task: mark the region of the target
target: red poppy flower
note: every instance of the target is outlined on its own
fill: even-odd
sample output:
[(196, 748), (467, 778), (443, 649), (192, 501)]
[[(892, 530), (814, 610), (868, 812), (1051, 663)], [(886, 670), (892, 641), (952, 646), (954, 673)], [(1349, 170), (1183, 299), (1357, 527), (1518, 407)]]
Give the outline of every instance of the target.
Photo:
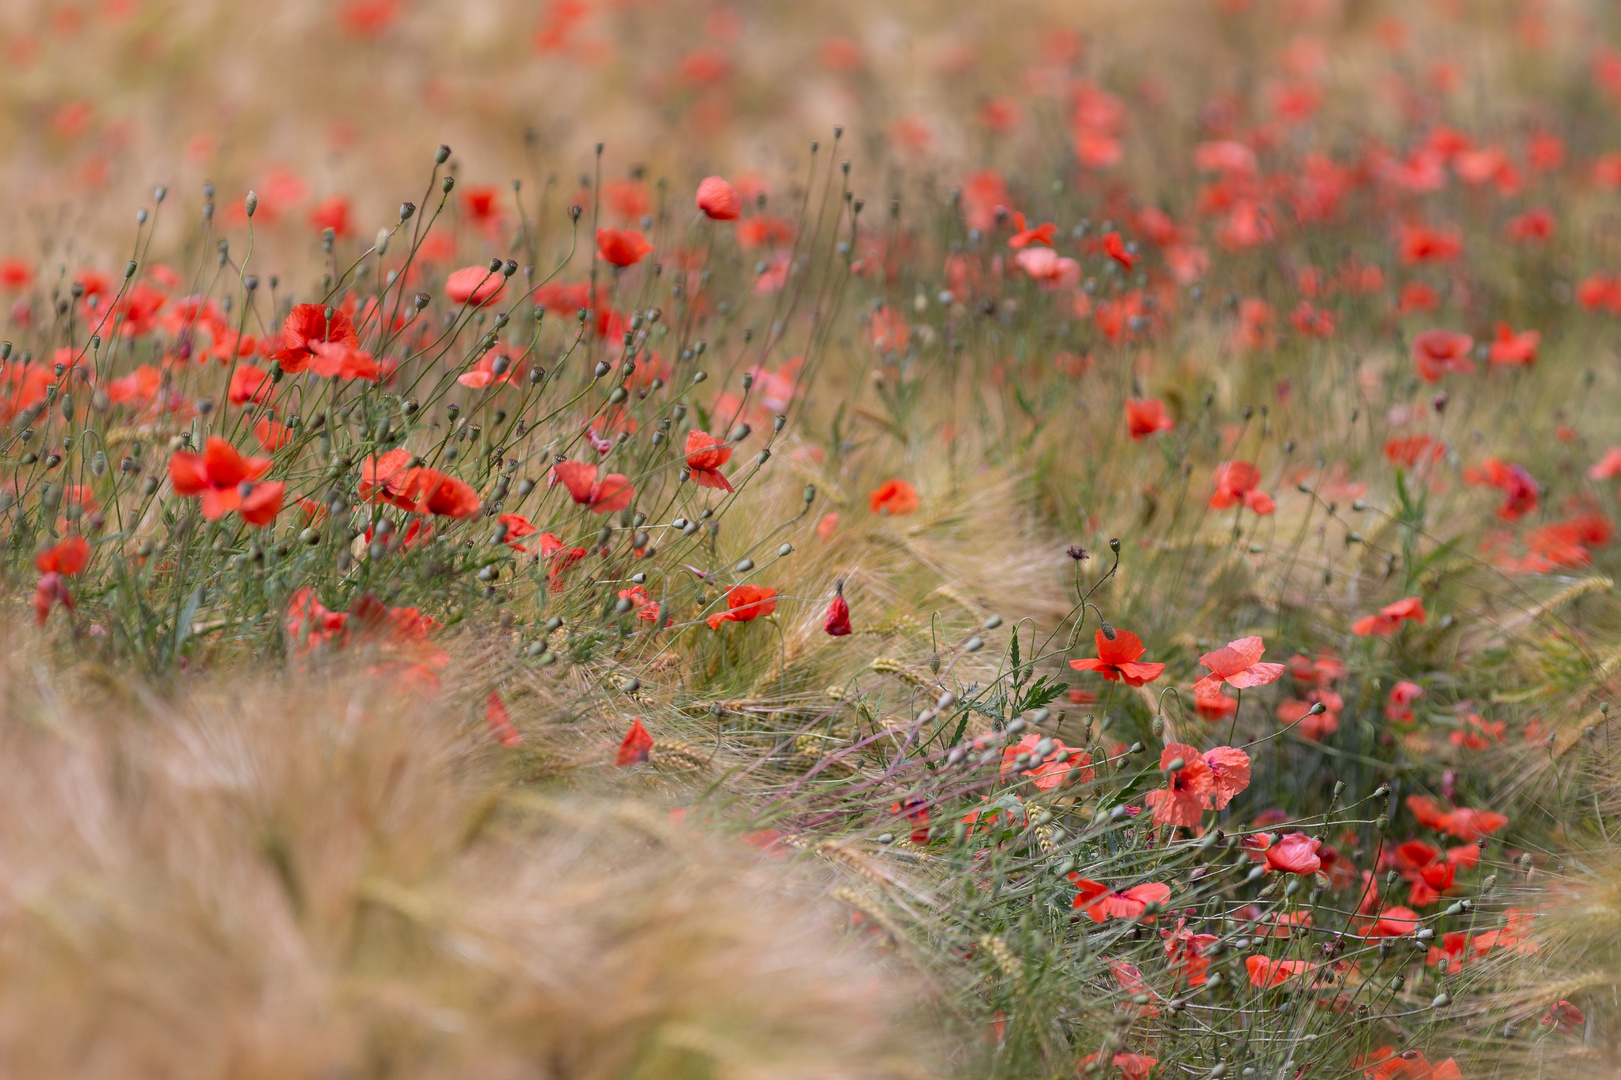
[[(1041, 791), (1047, 791), (1073, 783), (1090, 783), (1094, 778), (1090, 753), (1081, 749), (1067, 747), (1060, 741), (1032, 733), (1004, 749), (999, 774), (1004, 776), (1014, 771), (1033, 780), (1036, 788)], [(1044, 756), (1037, 755), (1036, 750), (1044, 740), (1051, 745)], [(1022, 756), (1025, 760), (1025, 767), (1021, 768), (1019, 760)]]
[(869, 493), (869, 505), (871, 512), (897, 516), (907, 515), (918, 509), (920, 502), (918, 495), (914, 487), (903, 480), (891, 479)]
[(1015, 259), (1016, 265), (1047, 292), (1065, 288), (1072, 288), (1080, 282), (1081, 271), (1079, 262), (1071, 258), (1060, 256), (1050, 248), (1032, 247), (1019, 252)]
[(697, 208), (710, 218), (716, 220), (735, 220), (741, 216), (743, 205), (742, 196), (734, 186), (720, 176), (710, 176), (701, 181), (697, 188), (696, 201)]
[(341, 310), (317, 304), (299, 304), (294, 307), (285, 320), (281, 337), (281, 347), (271, 356), (289, 373), (302, 372), (313, 356), (313, 345), (320, 343), (358, 345), (358, 339), (351, 317)]
[(726, 611), (712, 614), (706, 620), (711, 630), (717, 630), (722, 623), (729, 621), (745, 622), (775, 612), (777, 590), (748, 584), (740, 584), (729, 589), (726, 595), (728, 607)]
[(1214, 786), (1212, 769), (1194, 747), (1175, 742), (1166, 744), (1161, 754), (1160, 769), (1167, 770), (1180, 759), (1181, 765), (1169, 774), (1167, 788), (1150, 791), (1145, 795), (1145, 804), (1154, 807), (1153, 819), (1156, 823), (1185, 827), (1197, 826), (1203, 813), (1210, 805), (1210, 796)]
[(1213, 687), (1195, 686), (1195, 709), (1205, 721), (1216, 722), (1230, 718), (1236, 711), (1239, 703), (1234, 699), (1225, 695), (1219, 686)]
[(634, 720), (619, 746), (615, 760), (615, 766), (624, 767), (648, 760), (649, 754), (656, 744), (639, 719)]
[(1144, 437), (1173, 429), (1176, 423), (1166, 414), (1164, 402), (1157, 399), (1126, 399), (1126, 413), (1128, 424), (1128, 433), (1133, 440), (1141, 441)]
[(561, 482), (565, 486), (574, 502), (591, 507), (595, 514), (616, 512), (630, 506), (634, 500), (635, 492), (627, 477), (617, 473), (611, 473), (598, 479), (598, 467), (580, 462), (560, 462), (551, 469), (551, 480), (553, 484)]
[(1246, 959), (1245, 964), (1251, 985), (1260, 988), (1269, 988), (1278, 986), (1298, 976), (1312, 972), (1318, 966), (1306, 961), (1294, 960), (1274, 960), (1261, 955), (1252, 955)]
[(1497, 510), (1498, 517), (1511, 523), (1536, 510), (1539, 504), (1540, 488), (1536, 481), (1523, 466), (1489, 457), (1482, 461), (1478, 468), (1471, 467), (1464, 472), (1465, 483), (1491, 485), (1503, 492), (1504, 500)]
[(88, 562), (89, 552), (89, 542), (82, 536), (73, 536), (37, 553), (34, 560), (36, 568), (43, 573), (55, 573), (65, 576), (72, 576), (80, 573)]
[(1362, 934), (1366, 937), (1401, 937), (1415, 932), (1421, 924), (1421, 917), (1410, 908), (1400, 906), (1384, 908), (1374, 922), (1364, 927)]
[(1266, 852), (1266, 866), (1271, 870), (1300, 875), (1313, 875), (1321, 868), (1321, 861), (1317, 854), (1322, 842), (1298, 831), (1284, 836)]
[(1171, 888), (1163, 883), (1144, 883), (1120, 892), (1113, 891), (1106, 885), (1082, 877), (1077, 873), (1069, 873), (1067, 878), (1075, 883), (1078, 891), (1072, 903), (1073, 909), (1081, 911), (1096, 923), (1101, 923), (1107, 918), (1119, 918), (1136, 919), (1144, 914), (1147, 904), (1152, 903), (1163, 906), (1171, 895)]
[(824, 620), (824, 630), (830, 637), (846, 636), (852, 633), (849, 606), (842, 593), (842, 581), (836, 584), (836, 592), (828, 607)]
[(1218, 746), (1204, 753), (1202, 758), (1211, 771), (1211, 782), (1210, 799), (1212, 808), (1218, 810), (1225, 809), (1233, 797), (1248, 787), (1251, 777), (1251, 759), (1245, 751), (1230, 746)]
[(1421, 332), (1414, 337), (1411, 349), (1414, 362), (1420, 376), (1426, 381), (1436, 382), (1449, 373), (1469, 374), (1475, 370), (1469, 354), (1475, 342), (1470, 335), (1437, 328)]
[(347, 381), (356, 379), (377, 383), (382, 373), (382, 365), (369, 354), (347, 343), (331, 343), (315, 342), (310, 347), (312, 355), (307, 367), (315, 374), (327, 378), (340, 378)]
[(489, 734), (504, 747), (509, 749), (517, 746), (522, 741), (522, 737), (513, 724), (498, 692), (491, 690), (487, 699), (486, 717)]
[(1359, 636), (1387, 636), (1395, 633), (1403, 622), (1410, 620), (1420, 624), (1425, 624), (1426, 614), (1420, 597), (1408, 597), (1384, 607), (1376, 614), (1357, 620), (1352, 626), (1352, 632)]
[(244, 457), (227, 441), (217, 436), (208, 436), (203, 454), (177, 450), (169, 461), (169, 474), (175, 493), (184, 496), (201, 496), (203, 516), (209, 521), (218, 520), (228, 512), (243, 507), (244, 487), (250, 494), (254, 489), (253, 483), (270, 468), (271, 462), (268, 458)]
[(1103, 248), (1106, 254), (1128, 272), (1132, 271), (1137, 256), (1129, 251), (1118, 232), (1112, 231), (1103, 236)]
[(1131, 686), (1141, 686), (1158, 678), (1166, 665), (1156, 662), (1140, 662), (1139, 657), (1146, 651), (1139, 638), (1132, 632), (1116, 629), (1110, 632), (1100, 629), (1095, 632), (1094, 640), (1099, 656), (1095, 658), (1085, 658), (1069, 661), (1074, 670), (1097, 672), (1109, 681), (1120, 680)]
[(451, 273), (446, 277), (445, 288), (447, 297), (453, 302), (459, 304), (471, 304), (476, 307), (482, 307), (492, 302), (503, 292), (506, 279), (500, 270), (493, 270), (487, 265), (465, 267)]
[(254, 435), (264, 449), (271, 452), (281, 449), (292, 442), (293, 436), (292, 430), (285, 425), (263, 416), (254, 426)]
[(1284, 673), (1285, 665), (1278, 663), (1260, 662), (1264, 651), (1264, 643), (1261, 637), (1249, 637), (1230, 642), (1227, 646), (1201, 656), (1199, 662), (1212, 672), (1195, 684), (1195, 692), (1202, 685), (1211, 691), (1223, 683), (1240, 689), (1268, 685), (1277, 681)]
[(234, 405), (241, 405), (252, 402), (263, 404), (268, 402), (274, 391), (274, 385), (270, 373), (250, 364), (241, 364), (233, 371), (228, 390), (228, 401)]
[(620, 229), (609, 227), (599, 227), (596, 232), (599, 258), (619, 268), (624, 268), (638, 263), (653, 250), (653, 246), (640, 231), (633, 229)]
[(409, 500), (410, 505), (405, 507), (413, 512), (460, 519), (471, 518), (478, 514), (480, 506), (476, 491), (463, 481), (431, 468), (420, 467), (408, 470), (402, 480), (400, 499)]
[(728, 462), (733, 454), (733, 447), (704, 431), (693, 429), (688, 434), (685, 447), (687, 468), (694, 483), (699, 486), (730, 492), (734, 490), (728, 480), (719, 470), (720, 466)]
[(525, 516), (514, 513), (503, 513), (496, 518), (499, 524), (507, 528), (505, 541), (508, 547), (521, 552), (526, 552), (527, 548), (518, 541), (539, 531)]
[(1490, 363), (1497, 366), (1529, 366), (1537, 359), (1541, 336), (1540, 331), (1528, 330), (1516, 333), (1507, 323), (1496, 324), (1495, 339), (1489, 346), (1488, 358)]
[(1574, 1032), (1585, 1024), (1586, 1016), (1581, 1010), (1566, 1000), (1560, 1000), (1548, 1009), (1540, 1020), (1541, 1026), (1554, 1028), (1557, 1032), (1568, 1034)]
[(1241, 461), (1221, 463), (1214, 472), (1215, 491), (1208, 503), (1212, 508), (1223, 509), (1241, 504), (1259, 515), (1266, 515), (1275, 511), (1275, 503), (1271, 496), (1256, 489), (1261, 479), (1261, 473), (1252, 463)]
[(1014, 212), (1013, 219), (1015, 234), (1008, 240), (1008, 246), (1016, 250), (1023, 249), (1033, 245), (1051, 247), (1054, 241), (1057, 227), (1052, 222), (1028, 227), (1024, 213)]

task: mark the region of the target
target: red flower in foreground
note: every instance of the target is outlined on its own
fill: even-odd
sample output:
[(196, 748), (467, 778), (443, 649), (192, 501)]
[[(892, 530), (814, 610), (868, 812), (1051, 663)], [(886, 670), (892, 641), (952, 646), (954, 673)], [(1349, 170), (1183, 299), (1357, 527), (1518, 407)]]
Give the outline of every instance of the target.
[(184, 496), (201, 496), (203, 517), (209, 521), (217, 520), (232, 510), (237, 510), (253, 524), (268, 524), (279, 511), (284, 488), (282, 483), (276, 482), (257, 485), (253, 483), (271, 467), (270, 458), (244, 457), (229, 442), (217, 436), (208, 436), (203, 453), (176, 451), (169, 461), (169, 474), (175, 493)]
[(830, 636), (848, 636), (852, 631), (849, 608), (842, 592), (843, 581), (836, 583), (835, 595), (828, 607), (824, 621), (824, 631)]
[(1240, 689), (1268, 685), (1277, 681), (1285, 671), (1285, 664), (1261, 662), (1261, 657), (1264, 653), (1264, 643), (1261, 637), (1249, 637), (1232, 641), (1225, 647), (1201, 656), (1199, 662), (1212, 673), (1198, 681), (1194, 689), (1197, 694), (1201, 686), (1211, 693), (1223, 683)]
[(1120, 892), (1113, 891), (1107, 885), (1082, 877), (1077, 873), (1069, 873), (1067, 878), (1076, 884), (1077, 894), (1072, 903), (1073, 909), (1081, 911), (1096, 923), (1101, 923), (1107, 918), (1120, 918), (1135, 919), (1144, 914), (1147, 904), (1152, 903), (1163, 906), (1171, 895), (1171, 888), (1165, 883), (1144, 883)]
[(1095, 658), (1085, 658), (1069, 661), (1074, 670), (1097, 672), (1109, 681), (1121, 680), (1131, 686), (1141, 686), (1158, 678), (1166, 666), (1162, 663), (1138, 661), (1145, 649), (1139, 638), (1131, 632), (1117, 629), (1110, 631), (1100, 629), (1095, 632), (1095, 642), (1099, 655)]
[(635, 490), (626, 476), (612, 472), (598, 480), (598, 467), (588, 464), (570, 461), (557, 463), (551, 470), (552, 483), (562, 483), (575, 503), (590, 506), (595, 514), (611, 513), (629, 507), (634, 500)]
[[(1120, 1070), (1124, 1080), (1146, 1080), (1158, 1063), (1158, 1059), (1142, 1055), (1126, 1053), (1116, 1053), (1111, 1060), (1111, 1064)], [(1097, 1062), (1101, 1051), (1086, 1056), (1079, 1064), (1079, 1071), (1084, 1074), (1086, 1067)]]
[(446, 295), (453, 302), (459, 304), (472, 304), (477, 307), (481, 307), (495, 300), (503, 291), (506, 280), (499, 269), (492, 270), (488, 265), (466, 267), (455, 271), (447, 276), (445, 284)]
[(634, 720), (619, 746), (615, 759), (615, 765), (621, 767), (646, 761), (655, 744), (653, 737), (647, 732), (639, 718)]
[(711, 630), (717, 630), (722, 623), (729, 621), (745, 622), (775, 612), (776, 589), (744, 584), (730, 588), (726, 595), (728, 607), (726, 611), (712, 614), (706, 620)]
[(1214, 786), (1212, 769), (1193, 746), (1173, 742), (1166, 745), (1161, 753), (1160, 768), (1169, 772), (1168, 787), (1147, 792), (1144, 804), (1154, 807), (1153, 819), (1156, 823), (1187, 827), (1197, 826), (1204, 810), (1211, 806), (1210, 796)]
[(710, 218), (716, 220), (735, 220), (741, 216), (743, 205), (742, 196), (732, 184), (718, 176), (710, 176), (701, 181), (697, 188), (696, 199), (697, 208)]
[(1317, 853), (1323, 842), (1296, 831), (1283, 837), (1266, 852), (1266, 866), (1271, 870), (1302, 875), (1315, 874), (1322, 865)]
[(1252, 463), (1242, 461), (1224, 462), (1215, 469), (1214, 480), (1216, 489), (1208, 504), (1215, 509), (1223, 509), (1241, 504), (1259, 515), (1266, 515), (1275, 511), (1275, 503), (1271, 496), (1256, 489), (1262, 477), (1259, 471)]
[(1175, 425), (1174, 421), (1166, 415), (1164, 402), (1157, 399), (1126, 399), (1126, 412), (1129, 434), (1134, 440), (1141, 441), (1144, 437), (1173, 429)]
[(1586, 1020), (1585, 1014), (1578, 1008), (1566, 1000), (1560, 1000), (1547, 1010), (1540, 1021), (1542, 1026), (1550, 1027), (1561, 1033), (1572, 1033), (1582, 1026)]
[(920, 505), (919, 497), (914, 487), (903, 480), (891, 479), (869, 493), (869, 507), (872, 512), (896, 516), (906, 515), (915, 511)]
[(734, 490), (728, 480), (718, 469), (729, 461), (734, 448), (707, 432), (695, 429), (688, 432), (685, 449), (686, 457), (685, 461), (693, 482), (699, 486), (730, 492)]
[(620, 229), (609, 227), (599, 227), (596, 232), (599, 258), (619, 268), (624, 268), (638, 263), (653, 250), (653, 246), (640, 231), (633, 229)]
[(1359, 636), (1387, 636), (1395, 633), (1403, 622), (1409, 620), (1422, 624), (1426, 622), (1426, 614), (1420, 597), (1408, 597), (1384, 607), (1376, 614), (1357, 620), (1352, 626), (1352, 632)]
[(285, 320), (281, 337), (281, 348), (271, 355), (288, 373), (302, 372), (310, 361), (315, 344), (330, 343), (354, 346), (358, 344), (355, 328), (349, 315), (340, 310), (317, 304), (299, 304), (294, 307)]

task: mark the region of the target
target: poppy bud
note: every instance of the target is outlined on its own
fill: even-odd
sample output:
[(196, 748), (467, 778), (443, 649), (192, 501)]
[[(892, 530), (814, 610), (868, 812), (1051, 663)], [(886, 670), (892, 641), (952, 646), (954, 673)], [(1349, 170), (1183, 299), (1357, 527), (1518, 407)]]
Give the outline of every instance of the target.
[(259, 200), (256, 192), (250, 190), (245, 198), (244, 205), (246, 216), (250, 219), (253, 217), (257, 209)]
[(984, 641), (977, 635), (968, 639), (964, 646), (965, 651), (971, 653), (979, 651), (984, 645)]
[(986, 619), (982, 625), (986, 630), (993, 630), (997, 628), (1002, 624), (1001, 616), (993, 614)]
[(838, 637), (852, 634), (849, 607), (842, 593), (842, 580), (836, 584), (835, 595), (828, 606), (824, 621), (824, 631), (830, 636)]

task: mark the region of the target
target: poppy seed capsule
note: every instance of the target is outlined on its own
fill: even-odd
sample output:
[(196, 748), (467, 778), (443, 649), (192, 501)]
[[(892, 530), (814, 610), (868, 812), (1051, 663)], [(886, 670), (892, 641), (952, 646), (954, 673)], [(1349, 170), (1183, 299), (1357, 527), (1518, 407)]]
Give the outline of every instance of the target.
[(443, 193), (448, 195), (453, 189), (455, 185), (455, 179), (451, 176), (445, 176), (441, 184), (441, 188)]

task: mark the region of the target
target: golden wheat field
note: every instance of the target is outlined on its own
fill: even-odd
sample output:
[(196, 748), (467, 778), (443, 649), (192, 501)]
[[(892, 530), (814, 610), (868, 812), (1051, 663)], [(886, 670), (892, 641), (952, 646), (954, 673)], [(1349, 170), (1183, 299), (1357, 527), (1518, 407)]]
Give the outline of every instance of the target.
[(236, 1078), (1517, 1080), (1621, 1069), (1621, 763), (1610, 714), (1621, 680), (1621, 4), (1597, 0), (758, 0), (13, 0), (0, 6), (0, 720), (0, 1077)]

